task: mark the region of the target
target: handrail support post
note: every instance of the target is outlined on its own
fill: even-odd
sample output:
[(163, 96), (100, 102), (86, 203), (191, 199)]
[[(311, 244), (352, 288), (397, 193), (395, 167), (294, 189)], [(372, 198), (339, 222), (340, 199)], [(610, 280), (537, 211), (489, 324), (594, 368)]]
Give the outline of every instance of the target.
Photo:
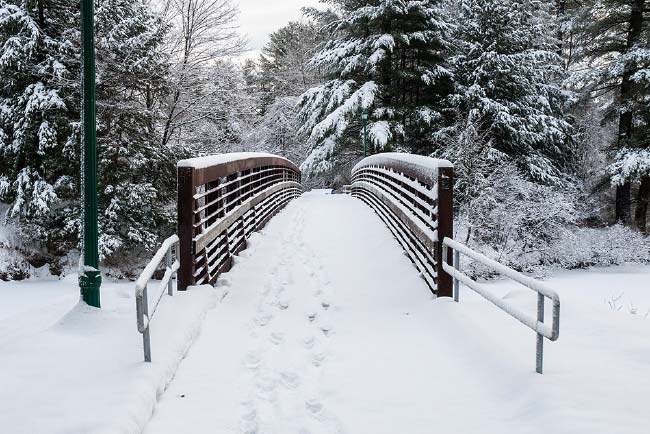
[[(543, 372), (543, 344), (544, 336), (538, 332), (536, 338), (536, 372), (540, 374), (544, 373)], [(545, 299), (544, 294), (538, 293), (537, 314), (537, 321), (543, 323), (544, 321), (544, 311)]]
[(150, 332), (150, 327), (149, 308), (148, 301), (147, 286), (145, 286), (143, 290), (143, 294), (142, 301), (143, 304), (142, 309), (143, 314), (146, 319), (146, 326), (143, 335), (144, 358), (145, 362), (151, 362), (151, 355)]
[[(171, 273), (173, 266), (172, 249), (170, 248), (166, 253), (165, 262), (166, 260), (166, 269), (170, 271)], [(173, 273), (171, 274), (167, 285), (168, 295), (173, 297)]]
[[(459, 302), (459, 281), (454, 272), (453, 280), (454, 296), (454, 300), (455, 302)], [(456, 250), (454, 248), (454, 253), (453, 264), (454, 270), (460, 271), (460, 253)]]

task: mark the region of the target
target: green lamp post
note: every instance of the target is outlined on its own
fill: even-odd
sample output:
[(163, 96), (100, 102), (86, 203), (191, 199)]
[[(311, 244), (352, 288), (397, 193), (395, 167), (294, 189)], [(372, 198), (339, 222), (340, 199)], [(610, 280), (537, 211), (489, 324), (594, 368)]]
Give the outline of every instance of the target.
[(82, 41), (81, 66), (82, 85), (81, 90), (82, 107), (81, 111), (82, 129), (82, 174), (83, 230), (82, 236), (83, 240), (82, 265), (79, 277), (79, 283), (82, 298), (88, 305), (100, 308), (100, 296), (101, 276), (99, 270), (98, 237), (98, 206), (97, 183), (97, 160), (96, 137), (94, 33), (94, 0), (81, 0), (81, 37)]
[(366, 158), (367, 154), (367, 132), (368, 114), (367, 110), (362, 111), (363, 131), (363, 157)]

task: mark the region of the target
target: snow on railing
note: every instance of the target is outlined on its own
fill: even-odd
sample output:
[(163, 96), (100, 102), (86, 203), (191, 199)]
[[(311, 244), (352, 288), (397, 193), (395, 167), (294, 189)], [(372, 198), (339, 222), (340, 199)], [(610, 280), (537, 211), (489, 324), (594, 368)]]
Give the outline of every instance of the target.
[[(145, 268), (136, 282), (135, 288), (137, 325), (138, 330), (143, 336), (144, 358), (145, 362), (151, 362), (150, 331), (150, 323), (166, 291), (169, 296), (173, 296), (173, 279), (180, 267), (179, 260), (173, 261), (172, 252), (179, 242), (179, 238), (176, 234), (164, 241), (164, 242), (153, 258)], [(155, 303), (151, 312), (149, 312), (148, 293), (148, 284), (158, 268), (163, 261), (165, 261), (166, 269), (155, 296)]]
[[(543, 369), (543, 337), (555, 342), (559, 336), (560, 312), (560, 300), (558, 294), (536, 280), (522, 274), (479, 253), (472, 250), (466, 246), (446, 237), (443, 240), (443, 270), (453, 278), (455, 302), (459, 302), (459, 281), (502, 310), (536, 332), (536, 371), (542, 375)], [(536, 292), (538, 296), (537, 305), (537, 314), (536, 318), (526, 313), (490, 292), (486, 287), (473, 280), (465, 274), (460, 271), (460, 253), (519, 283)], [(551, 300), (553, 308), (551, 325), (545, 324), (544, 319), (545, 298)], [(453, 265), (448, 264), (448, 248), (453, 250), (454, 254)]]
[(302, 193), (301, 173), (297, 166), (285, 158), (265, 153), (243, 153), (223, 154), (180, 161), (178, 165), (178, 231), (180, 239), (180, 255), (179, 290), (185, 290), (189, 285), (214, 283), (220, 274), (229, 270), (232, 264), (232, 257), (246, 248), (246, 241), (251, 234), (262, 227), (291, 200)]
[(439, 296), (452, 296), (451, 279), (442, 272), (441, 261), (442, 248), (438, 237), (451, 236), (453, 232), (453, 166), (449, 161), (402, 153), (382, 153), (365, 158), (353, 168), (351, 190), (353, 196), (362, 200), (372, 208), (389, 228), (420, 272), (423, 278), (432, 291)]

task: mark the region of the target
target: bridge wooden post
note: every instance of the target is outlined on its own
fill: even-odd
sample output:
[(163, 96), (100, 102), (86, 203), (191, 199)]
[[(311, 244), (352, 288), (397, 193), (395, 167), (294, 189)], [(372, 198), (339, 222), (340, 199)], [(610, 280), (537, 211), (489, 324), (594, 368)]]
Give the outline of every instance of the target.
[(179, 239), (179, 250), (178, 254), (180, 263), (180, 268), (177, 275), (178, 279), (177, 289), (184, 292), (193, 282), (193, 260), (194, 256), (193, 247), (193, 243), (194, 229), (193, 231), (195, 201), (194, 196), (195, 191), (193, 177), (194, 173), (194, 169), (190, 167), (178, 167), (177, 172), (178, 187), (177, 208), (177, 228)]
[[(446, 237), (453, 239), (453, 200), (454, 168), (439, 168), (438, 177), (438, 241), (436, 244), (436, 257), (437, 261), (436, 265), (437, 277), (437, 295), (440, 297), (453, 297), (453, 278), (443, 270), (442, 261), (443, 256), (442, 253), (443, 245), (442, 240)], [(453, 251), (448, 248), (447, 255), (447, 264), (453, 265)]]

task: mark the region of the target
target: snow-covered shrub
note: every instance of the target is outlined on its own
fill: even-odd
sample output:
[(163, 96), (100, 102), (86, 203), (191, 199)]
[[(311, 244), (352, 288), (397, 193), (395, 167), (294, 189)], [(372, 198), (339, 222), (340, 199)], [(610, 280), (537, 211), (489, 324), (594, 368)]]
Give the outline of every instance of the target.
[(566, 231), (561, 238), (553, 245), (555, 254), (548, 258), (549, 265), (555, 265), (565, 268), (581, 268), (591, 266), (600, 266), (619, 265), (630, 262), (650, 262), (650, 238), (626, 226), (617, 224), (604, 228), (578, 228)]
[(16, 258), (10, 262), (6, 263), (2, 263), (0, 266), (0, 280), (5, 281), (17, 281), (24, 280), (30, 277), (28, 264), (21, 260)]
[(2, 215), (6, 214), (9, 205), (0, 202), (0, 280), (5, 281), (18, 280), (22, 280), (29, 277), (29, 265), (27, 262), (17, 250), (13, 239), (15, 231), (15, 227), (3, 223)]
[(486, 178), (482, 190), (460, 207), (456, 238), (466, 242), (471, 246), (483, 251), (489, 256), (518, 270), (530, 271), (531, 265), (547, 262), (546, 258), (552, 245), (559, 240), (567, 227), (575, 226), (582, 215), (575, 205), (576, 190), (569, 188), (562, 189), (539, 184), (526, 179), (513, 164), (504, 164), (494, 168)]
[[(541, 274), (554, 267), (570, 269), (583, 267), (616, 265), (628, 262), (650, 262), (650, 239), (626, 226), (618, 225), (601, 228), (580, 227), (584, 220), (590, 216), (583, 206), (586, 200), (578, 184), (570, 183), (562, 187), (537, 184), (524, 178), (513, 165), (505, 165), (495, 169), (486, 179), (486, 185), (478, 195), (460, 206), (456, 222), (456, 238), (489, 257), (522, 272)], [(467, 261), (462, 267), (477, 277), (490, 277), (493, 273), (484, 266)]]

